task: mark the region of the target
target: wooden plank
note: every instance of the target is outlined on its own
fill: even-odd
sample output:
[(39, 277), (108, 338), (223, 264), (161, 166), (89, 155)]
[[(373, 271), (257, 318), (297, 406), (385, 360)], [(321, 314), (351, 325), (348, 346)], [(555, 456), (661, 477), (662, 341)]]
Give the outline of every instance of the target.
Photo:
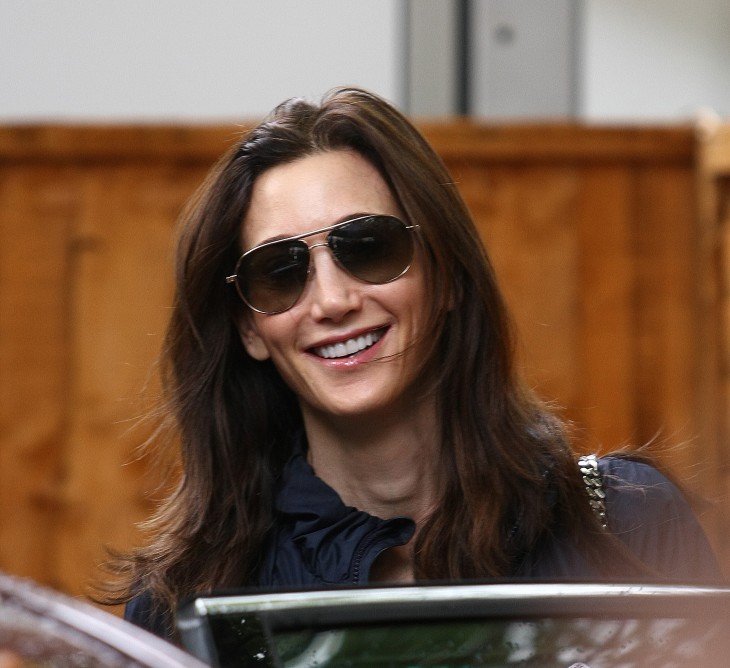
[(573, 210), (577, 191), (577, 176), (573, 169), (548, 169), (530, 166), (517, 169), (501, 170), (493, 178), (494, 200), (491, 218), (484, 228), (484, 240), (492, 252), (498, 278), (515, 319), (522, 367), (530, 384), (543, 396), (569, 410), (574, 404), (574, 391), (579, 371), (574, 353), (577, 335), (575, 313), (577, 294), (576, 276), (578, 251)]
[(490, 124), (473, 121), (448, 123), (420, 123), (420, 128), (443, 158), (484, 162), (517, 163), (525, 162), (572, 163), (594, 164), (598, 162), (629, 163), (677, 162), (688, 166), (692, 161), (695, 149), (695, 134), (691, 127), (615, 127), (587, 126), (576, 124), (526, 124), (512, 125)]
[(730, 124), (719, 124), (704, 129), (699, 138), (702, 152), (701, 159), (700, 168), (704, 173), (714, 177), (726, 176), (730, 175)]
[(237, 138), (244, 126), (109, 125), (103, 126), (68, 125), (59, 126), (30, 124), (26, 125), (7, 126), (0, 128), (0, 162), (43, 162), (99, 163), (135, 161), (213, 163)]
[(526, 167), (486, 167), (466, 161), (450, 165), (494, 265), (497, 277), (513, 316), (518, 337), (520, 363), (529, 380), (543, 395), (566, 405), (570, 405), (577, 368), (574, 363), (574, 318), (575, 284), (573, 271), (577, 254), (570, 210), (575, 198), (576, 175), (573, 169), (557, 170)]
[(629, 170), (621, 166), (590, 169), (587, 173), (574, 167), (483, 168), (466, 162), (452, 165), (461, 190), (474, 215), (517, 323), (523, 367), (530, 382), (546, 398), (557, 402), (576, 425), (585, 450), (612, 449), (636, 441), (633, 402), (634, 269), (632, 255), (633, 193)]
[(72, 346), (75, 353), (73, 382), (69, 389), (72, 403), (67, 446), (67, 471), (64, 481), (64, 512), (59, 521), (60, 541), (56, 557), (60, 583), (65, 591), (81, 593), (104, 555), (103, 545), (129, 546), (134, 540), (133, 526), (150, 512), (145, 494), (160, 482), (151, 471), (143, 475), (148, 462), (138, 460), (137, 447), (147, 438), (149, 425), (138, 425), (138, 417), (150, 407), (143, 402), (148, 379), (147, 393), (157, 393), (156, 380), (148, 375), (160, 348), (172, 295), (172, 229), (182, 204), (202, 179), (202, 170), (170, 166), (132, 164), (83, 170), (84, 208), (79, 217), (78, 255), (73, 296)]
[[(696, 141), (692, 127), (666, 127), (644, 126), (624, 127), (559, 124), (491, 124), (477, 121), (431, 122), (423, 120), (418, 125), (440, 154), (447, 159), (517, 163), (527, 161), (567, 162), (678, 162), (687, 164), (693, 159)], [(257, 122), (253, 119), (238, 125), (223, 126), (147, 125), (15, 125), (0, 128), (0, 161), (81, 161), (138, 160), (212, 162), (237, 139), (240, 132)]]
[(698, 323), (700, 312), (696, 281), (698, 245), (693, 174), (670, 166), (639, 170), (634, 178), (637, 189), (637, 268), (639, 273), (636, 314), (638, 325), (637, 385), (638, 389), (636, 410), (639, 416), (642, 442), (657, 437), (659, 444), (664, 443), (665, 456), (685, 480), (689, 481), (698, 471), (698, 467), (706, 468), (701, 443), (712, 436), (697, 422), (698, 358), (702, 353), (698, 346)]
[(697, 140), (697, 164), (694, 171), (697, 193), (697, 256), (695, 274), (698, 313), (696, 330), (698, 348), (695, 396), (697, 406), (696, 421), (702, 432), (697, 448), (700, 456), (707, 463), (708, 471), (703, 472), (701, 484), (697, 485), (705, 495), (714, 496), (718, 500), (702, 518), (725, 566), (725, 573), (730, 575), (730, 536), (728, 514), (730, 482), (730, 457), (726, 449), (730, 432), (730, 390), (727, 380), (730, 320), (727, 316), (730, 237), (730, 126), (719, 124), (716, 119), (706, 119), (698, 125)]
[(716, 363), (714, 379), (718, 379), (718, 384), (712, 397), (716, 400), (712, 406), (716, 410), (717, 420), (714, 446), (711, 457), (720, 481), (718, 488), (724, 494), (720, 497), (722, 502), (715, 508), (717, 535), (727, 565), (726, 574), (730, 573), (730, 522), (727, 515), (730, 504), (730, 454), (727, 449), (730, 438), (730, 159), (727, 168), (723, 167), (721, 171), (711, 173), (718, 209), (714, 230), (718, 244), (716, 257), (718, 278), (715, 329), (717, 348), (714, 358)]
[(633, 250), (633, 230), (636, 224), (633, 203), (633, 185), (630, 172), (626, 165), (592, 167), (583, 171), (577, 214), (577, 230), (580, 252), (580, 270), (576, 275), (580, 332), (575, 352), (580, 361), (580, 372), (574, 388), (575, 408), (572, 414), (580, 426), (586, 449), (606, 451), (637, 444), (637, 427), (633, 408), (636, 397), (634, 359), (634, 302), (635, 272)]
[(69, 276), (69, 248), (79, 196), (67, 170), (42, 167), (30, 169), (0, 169), (0, 506), (2, 513), (0, 524), (0, 569), (55, 585), (55, 526), (61, 507), (59, 488), (64, 473), (63, 442), (68, 410), (67, 389), (69, 366), (67, 281)]

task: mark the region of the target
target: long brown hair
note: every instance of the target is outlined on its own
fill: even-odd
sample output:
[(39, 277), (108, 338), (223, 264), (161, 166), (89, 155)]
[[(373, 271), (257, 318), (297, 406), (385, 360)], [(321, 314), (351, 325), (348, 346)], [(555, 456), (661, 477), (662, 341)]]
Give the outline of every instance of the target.
[(387, 101), (360, 89), (337, 89), (318, 106), (297, 98), (283, 103), (221, 158), (183, 214), (177, 248), (176, 297), (161, 359), (168, 420), (179, 442), (182, 471), (178, 485), (146, 526), (152, 535), (149, 544), (113, 562), (124, 582), (108, 600), (123, 602), (145, 588), (169, 611), (181, 597), (196, 591), (255, 583), (262, 548), (273, 525), (273, 486), (290, 452), (293, 433), (302, 428), (297, 402), (271, 363), (252, 360), (243, 349), (236, 326), (243, 306), (225, 281), (240, 253), (240, 230), (257, 177), (266, 170), (317, 152), (344, 149), (357, 151), (379, 170), (409, 222), (419, 223), (432, 302), (427, 328), (430, 343), (425, 365), (438, 400), (442, 466), (446, 481), (440, 504), (418, 534), (415, 549), (415, 574), (418, 579), (454, 579), (510, 576), (519, 572), (519, 560), (550, 533), (572, 532), (590, 558), (609, 569), (612, 562), (601, 547), (606, 541), (593, 517), (561, 422), (526, 388), (515, 369), (511, 325), (492, 268), (469, 213), (441, 160), (411, 123)]

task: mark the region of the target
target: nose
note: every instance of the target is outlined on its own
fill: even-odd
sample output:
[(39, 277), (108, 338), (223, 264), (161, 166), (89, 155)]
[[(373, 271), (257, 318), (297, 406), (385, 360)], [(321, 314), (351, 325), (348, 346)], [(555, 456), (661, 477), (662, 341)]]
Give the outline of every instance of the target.
[(337, 321), (342, 320), (347, 314), (360, 308), (362, 302), (361, 283), (352, 277), (339, 266), (330, 251), (325, 244), (317, 244), (311, 247), (309, 283), (305, 297), (309, 301), (310, 313), (313, 319), (318, 320), (327, 319)]

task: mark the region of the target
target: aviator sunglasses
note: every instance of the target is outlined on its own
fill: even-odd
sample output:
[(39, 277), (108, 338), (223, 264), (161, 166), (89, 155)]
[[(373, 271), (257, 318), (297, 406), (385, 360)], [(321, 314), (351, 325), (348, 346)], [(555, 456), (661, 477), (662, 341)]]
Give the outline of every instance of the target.
[[(281, 313), (293, 307), (304, 292), (310, 271), (310, 258), (313, 248), (328, 246), (338, 265), (357, 280), (372, 284), (384, 284), (400, 278), (411, 266), (414, 248), (411, 232), (419, 226), (406, 224), (397, 218), (389, 215), (366, 215), (300, 235), (263, 243), (243, 253), (236, 265), (234, 274), (226, 277), (226, 283), (234, 283), (242, 300), (254, 311), (271, 315)], [(325, 241), (309, 245), (303, 239), (328, 231)]]

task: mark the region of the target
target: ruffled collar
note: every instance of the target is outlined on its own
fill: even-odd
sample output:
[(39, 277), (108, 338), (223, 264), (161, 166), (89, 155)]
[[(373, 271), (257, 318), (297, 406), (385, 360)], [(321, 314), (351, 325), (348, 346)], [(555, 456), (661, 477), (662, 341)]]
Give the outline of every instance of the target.
[(337, 492), (318, 477), (306, 459), (306, 449), (300, 445), (285, 466), (275, 502), (275, 508), (281, 519), (290, 526), (292, 539), (307, 569), (324, 583), (366, 583), (370, 567), (382, 550), (407, 543), (415, 533), (415, 523), (410, 518), (400, 517), (385, 520), (344, 504)]

